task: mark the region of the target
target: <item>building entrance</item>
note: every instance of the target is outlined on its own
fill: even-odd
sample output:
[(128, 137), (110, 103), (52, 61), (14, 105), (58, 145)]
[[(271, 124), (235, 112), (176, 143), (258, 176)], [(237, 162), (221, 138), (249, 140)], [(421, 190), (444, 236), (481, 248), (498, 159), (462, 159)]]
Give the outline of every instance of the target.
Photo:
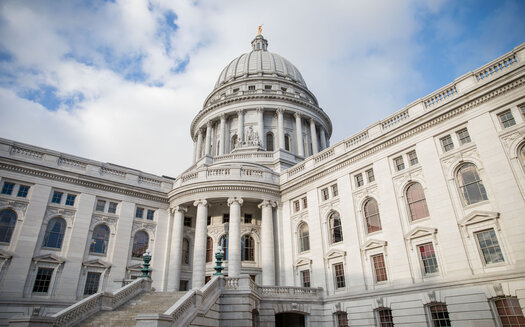
[(275, 315), (275, 326), (278, 327), (304, 327), (305, 325), (305, 316), (301, 314), (285, 312), (286, 313), (280, 313)]

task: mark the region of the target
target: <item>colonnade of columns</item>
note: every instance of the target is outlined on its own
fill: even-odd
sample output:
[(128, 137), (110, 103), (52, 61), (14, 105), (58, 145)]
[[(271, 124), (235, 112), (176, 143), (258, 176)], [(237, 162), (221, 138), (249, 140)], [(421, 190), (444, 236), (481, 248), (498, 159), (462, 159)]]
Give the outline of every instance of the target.
[[(211, 155), (212, 141), (212, 135), (215, 128), (219, 128), (219, 144), (218, 149), (215, 153), (219, 155), (226, 154), (226, 144), (229, 143), (229, 134), (226, 126), (227, 118), (226, 114), (222, 114), (217, 125), (211, 120), (206, 123), (205, 133), (201, 127), (197, 131), (194, 143), (194, 163), (200, 159), (203, 155)], [(292, 112), (295, 118), (296, 142), (296, 153), (300, 156), (305, 156), (305, 151), (303, 139), (303, 129), (302, 125), (303, 119), (309, 120), (310, 134), (310, 141), (312, 145), (312, 154), (315, 154), (324, 149), (328, 146), (325, 128), (316, 124), (315, 118), (307, 117), (298, 112)], [(277, 118), (277, 148), (285, 150), (284, 114), (286, 110), (279, 108), (275, 110)], [(261, 107), (256, 108), (257, 116), (257, 131), (261, 145), (265, 149), (267, 149), (264, 121), (264, 115), (265, 109)], [(236, 111), (237, 117), (237, 133), (238, 143), (244, 140), (245, 110), (240, 109)], [(319, 133), (320, 145), (318, 141), (318, 130)]]
[[(205, 285), (206, 261), (207, 224), (208, 210), (208, 201), (203, 198), (192, 203), (196, 208), (196, 217), (192, 269), (192, 288), (199, 288)], [(261, 210), (261, 249), (262, 285), (275, 285), (275, 265), (274, 248), (273, 209), (277, 204), (273, 201), (264, 199), (258, 206)], [(228, 276), (237, 278), (241, 272), (241, 207), (244, 201), (239, 197), (231, 197), (226, 201), (229, 207), (228, 254)], [(180, 205), (171, 209), (174, 216), (172, 234), (171, 253), (169, 267), (168, 290), (178, 290), (180, 285), (181, 271), (184, 214), (188, 210)]]

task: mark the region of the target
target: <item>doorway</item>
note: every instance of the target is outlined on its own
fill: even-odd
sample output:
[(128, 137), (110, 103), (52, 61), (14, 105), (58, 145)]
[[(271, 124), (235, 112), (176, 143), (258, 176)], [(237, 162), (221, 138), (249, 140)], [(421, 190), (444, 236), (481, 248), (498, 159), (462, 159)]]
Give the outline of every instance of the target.
[(305, 316), (301, 314), (295, 313), (286, 312), (284, 313), (280, 313), (275, 315), (275, 326), (278, 327), (304, 327), (305, 325)]

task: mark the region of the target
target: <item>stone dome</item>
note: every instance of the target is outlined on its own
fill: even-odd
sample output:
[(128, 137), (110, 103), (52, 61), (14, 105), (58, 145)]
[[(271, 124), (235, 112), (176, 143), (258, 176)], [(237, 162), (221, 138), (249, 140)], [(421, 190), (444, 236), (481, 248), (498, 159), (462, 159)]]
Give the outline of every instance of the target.
[(215, 89), (229, 82), (254, 76), (278, 76), (297, 83), (306, 88), (306, 84), (300, 72), (291, 62), (279, 55), (268, 51), (267, 49), (268, 41), (258, 34), (252, 42), (253, 51), (243, 54), (232, 61), (223, 69), (215, 85)]

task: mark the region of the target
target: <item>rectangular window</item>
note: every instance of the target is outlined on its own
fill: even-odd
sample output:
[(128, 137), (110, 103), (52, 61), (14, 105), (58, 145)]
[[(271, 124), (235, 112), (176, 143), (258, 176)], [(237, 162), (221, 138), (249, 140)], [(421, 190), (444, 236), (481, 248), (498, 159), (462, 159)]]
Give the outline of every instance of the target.
[(371, 183), (375, 181), (375, 177), (373, 169), (369, 169), (371, 170), (367, 170), (366, 172), (369, 184), (370, 183)]
[(251, 224), (252, 222), (252, 215), (250, 214), (245, 214), (244, 217), (244, 223), (247, 224)]
[(20, 197), (26, 198), (28, 194), (30, 187), (25, 185), (20, 185), (18, 191), (17, 196)]
[(495, 298), (494, 302), (502, 327), (525, 326), (525, 318), (522, 311), (520, 304), (517, 298), (509, 297), (503, 297), (499, 298)]
[(135, 217), (138, 218), (143, 218), (144, 212), (144, 208), (140, 207), (137, 207), (136, 210)]
[(310, 271), (308, 270), (304, 270), (300, 272), (302, 273), (301, 274), (302, 282), (303, 287), (310, 287)]
[(248, 90), (252, 91), (255, 90), (255, 85), (250, 85), (249, 87), (248, 85)]
[(13, 191), (15, 184), (13, 183), (8, 182), (4, 182), (4, 183), (1, 194), (2, 193), (3, 194), (11, 195)]
[(229, 214), (223, 214), (223, 224), (225, 223), (229, 223)]
[(334, 185), (331, 185), (332, 192), (332, 196), (334, 197), (338, 196), (338, 189), (337, 184), (332, 184)]
[(508, 110), (497, 115), (500, 121), (504, 128), (507, 128), (512, 126), (516, 124), (516, 123), (510, 110)]
[(354, 176), (356, 185), (356, 187), (359, 187), (364, 185), (364, 181), (363, 176), (360, 172), (360, 174), (358, 174)]
[(211, 216), (208, 216), (207, 219), (207, 224), (208, 226), (211, 225)]
[(405, 167), (403, 159), (401, 156), (400, 156), (393, 159), (394, 160), (394, 164), (396, 171), (400, 171), (404, 169)]
[(270, 85), (265, 85), (265, 90), (271, 90), (272, 88), (272, 86)]
[(152, 220), (154, 219), (154, 215), (155, 211), (153, 210), (148, 209), (147, 212), (146, 219), (148, 220)]
[(294, 207), (294, 211), (296, 212), (300, 211), (300, 204), (298, 200), (297, 200), (293, 202)]
[(338, 312), (337, 314), (336, 312), (337, 326), (338, 327), (349, 327), (347, 313), (345, 312)]
[(335, 276), (335, 282), (336, 288), (344, 288), (345, 286), (345, 282), (344, 267), (342, 263), (338, 263), (333, 265)]
[(411, 166), (418, 164), (418, 159), (416, 151), (412, 151), (407, 154), (410, 165)]
[(192, 217), (184, 217), (184, 226), (189, 227), (193, 226), (192, 225)]
[(502, 262), (504, 262), (504, 258), (496, 236), (494, 229), (487, 230), (475, 233), (481, 252), (482, 252), (485, 264), (492, 264)]
[(432, 325), (435, 326), (451, 326), (451, 323), (449, 318), (449, 314), (445, 303), (436, 303), (428, 306), (430, 312)]
[(104, 200), (97, 200), (96, 207), (96, 211), (104, 212), (106, 201)]
[(387, 281), (387, 274), (383, 254), (380, 254), (372, 256), (372, 262), (373, 260), (375, 278), (376, 282), (377, 282)]
[(471, 141), (470, 136), (467, 129), (466, 128), (457, 132), (457, 134), (459, 141), (461, 145), (472, 142)]
[(323, 201), (325, 201), (329, 199), (329, 195), (328, 188), (323, 188), (325, 189), (321, 189), (321, 193)]
[(308, 204), (307, 199), (308, 198), (304, 197), (302, 198), (303, 208), (304, 209), (308, 208)]
[(101, 273), (92, 272), (88, 272), (87, 275), (84, 290), (84, 295), (90, 295), (94, 294), (98, 292), (99, 283), (100, 281)]
[(51, 202), (54, 203), (60, 204), (61, 202), (61, 201), (63, 194), (62, 192), (54, 191)]
[(67, 194), (65, 205), (73, 206), (75, 202), (76, 196), (77, 195), (71, 194)]
[(32, 292), (35, 293), (47, 293), (49, 289), (50, 284), (54, 269), (52, 268), (38, 268), (37, 274), (35, 280)]
[(110, 202), (108, 208), (108, 213), (110, 213), (115, 214), (117, 209), (117, 206), (118, 204), (114, 202)]
[(441, 143), (444, 150), (446, 152), (451, 150), (454, 149), (454, 145), (452, 139), (450, 135), (444, 136), (446, 137), (441, 138)]
[(239, 88), (234, 88), (233, 91), (233, 93), (237, 93), (239, 90)]
[(424, 271), (425, 275), (437, 273), (438, 271), (438, 265), (437, 260), (434, 249), (432, 243), (427, 243), (419, 246), (418, 247), (420, 258)]
[(180, 280), (179, 291), (187, 291), (188, 289), (188, 280)]

